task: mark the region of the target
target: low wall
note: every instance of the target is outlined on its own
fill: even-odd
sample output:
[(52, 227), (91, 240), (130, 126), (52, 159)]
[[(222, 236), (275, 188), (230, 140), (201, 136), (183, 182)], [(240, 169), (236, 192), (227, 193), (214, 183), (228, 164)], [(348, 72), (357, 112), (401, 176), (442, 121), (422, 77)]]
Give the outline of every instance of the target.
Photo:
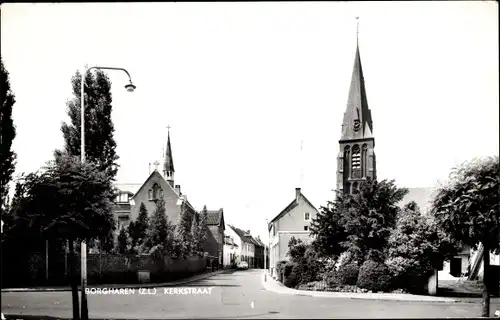
[[(87, 259), (87, 272), (89, 285), (94, 284), (118, 284), (139, 283), (138, 271), (148, 271), (150, 274), (150, 282), (159, 282), (176, 280), (196, 274), (204, 272), (209, 262), (207, 258), (191, 257), (184, 260), (175, 260), (168, 258), (164, 258), (163, 261), (156, 261), (149, 255), (125, 255), (103, 254), (88, 254)], [(12, 268), (5, 273), (2, 273), (2, 280), (10, 280), (4, 281), (4, 287), (13, 287), (27, 285), (31, 286), (50, 285), (59, 285), (68, 284), (67, 271), (64, 256), (60, 257), (49, 256), (49, 269), (49, 278), (47, 279), (45, 256), (42, 252), (30, 255), (26, 268)], [(77, 262), (75, 275), (80, 275), (80, 256), (78, 253), (75, 258)], [(61, 265), (60, 267), (55, 265), (56, 263)], [(56, 270), (57, 275), (53, 275)], [(15, 260), (11, 263), (16, 264)]]

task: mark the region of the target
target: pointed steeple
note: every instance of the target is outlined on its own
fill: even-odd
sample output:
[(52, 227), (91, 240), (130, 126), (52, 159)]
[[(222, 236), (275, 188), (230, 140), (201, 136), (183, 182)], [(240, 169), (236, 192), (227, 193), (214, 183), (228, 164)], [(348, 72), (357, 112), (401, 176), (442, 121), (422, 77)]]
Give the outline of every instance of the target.
[(175, 169), (174, 171), (173, 157), (171, 148), (170, 135), (170, 126), (167, 126), (168, 131), (167, 146), (165, 151), (164, 166), (163, 171), (165, 179), (170, 183), (173, 188), (174, 186), (174, 175)]
[(360, 54), (358, 39), (359, 27), (359, 17), (357, 17), (358, 26), (357, 31), (357, 39), (355, 57), (348, 98), (346, 109), (343, 120), (341, 138), (339, 142), (339, 154), (337, 158), (337, 189), (345, 193), (350, 193), (357, 192), (361, 184), (365, 182), (368, 178), (372, 179), (376, 179), (377, 175), (376, 170), (376, 159), (374, 150), (375, 144), (375, 140), (373, 134), (373, 125), (371, 113), (368, 105)]
[(358, 39), (358, 33), (355, 56), (353, 69), (347, 104), (342, 126), (341, 141), (344, 140), (371, 138), (373, 133), (373, 126), (371, 112), (368, 106), (367, 98), (362, 67)]

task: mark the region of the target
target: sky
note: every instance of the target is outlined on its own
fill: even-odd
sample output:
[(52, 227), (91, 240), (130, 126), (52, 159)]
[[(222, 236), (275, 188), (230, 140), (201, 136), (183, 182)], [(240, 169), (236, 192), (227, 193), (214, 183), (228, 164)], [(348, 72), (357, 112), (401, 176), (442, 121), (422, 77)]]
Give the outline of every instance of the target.
[(498, 3), (485, 1), (444, 2), (269, 2), (217, 3), (1, 4), (1, 53), (16, 99), (12, 116), (18, 132), (12, 147), (18, 156), (16, 174), (35, 171), (52, 158), (53, 150), (63, 146), (61, 123), (68, 120), (66, 102), (71, 96), (71, 77), (86, 65), (127, 68), (137, 89), (132, 93), (126, 92), (127, 76), (119, 72), (108, 72), (112, 84), (113, 114), (120, 168), (117, 178), (120, 183), (142, 183), (148, 176), (150, 163), (161, 159), (169, 125), (175, 168), (175, 180), (195, 208), (224, 209), (226, 222), (266, 238), (266, 219), (271, 220), (294, 199), (296, 186), (317, 208), (332, 199), (336, 181), (336, 165), (342, 120), (346, 105), (356, 46), (356, 16), (359, 16), (359, 43), (369, 105), (373, 117), (378, 179), (394, 179), (400, 187), (431, 187), (446, 179), (452, 167), (475, 157), (499, 155)]

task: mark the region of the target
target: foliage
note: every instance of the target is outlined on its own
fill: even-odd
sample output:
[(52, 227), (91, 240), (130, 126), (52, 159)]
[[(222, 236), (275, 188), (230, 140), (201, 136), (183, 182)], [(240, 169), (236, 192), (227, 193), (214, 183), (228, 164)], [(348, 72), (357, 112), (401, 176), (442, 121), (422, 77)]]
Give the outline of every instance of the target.
[(479, 242), (494, 252), (500, 253), (500, 165), (498, 156), (463, 164), (452, 171), (448, 185), (442, 186), (438, 191), (433, 202), (432, 212), (439, 227), (451, 235), (456, 241), (475, 248)]
[(168, 219), (166, 214), (165, 205), (165, 200), (162, 194), (156, 202), (156, 207), (154, 212), (151, 218), (148, 229), (146, 231), (146, 236), (145, 247), (148, 251), (155, 246), (162, 245), (167, 251), (171, 251), (172, 245), (172, 225)]
[(432, 206), (432, 212), (439, 228), (449, 235), (455, 242), (474, 247), (481, 243), (484, 249), (484, 267), (485, 271), (483, 279), (484, 283), (482, 317), (490, 317), (490, 294), (492, 290), (490, 282), (490, 271), (487, 267), (490, 257), (490, 252), (500, 253), (500, 167), (499, 156), (484, 159), (465, 163), (452, 170), (448, 184), (441, 187), (438, 191)]
[(339, 283), (343, 285), (356, 285), (359, 273), (359, 267), (357, 263), (355, 262), (350, 262), (348, 263), (340, 266), (336, 274), (338, 278), (337, 278)]
[[(87, 71), (85, 81), (85, 104), (84, 108), (85, 124), (85, 153), (87, 161), (94, 162), (100, 172), (104, 172), (110, 179), (114, 179), (118, 169), (116, 149), (116, 143), (114, 139), (114, 127), (111, 116), (112, 108), (111, 84), (106, 74), (99, 69), (94, 73)], [(61, 130), (65, 141), (63, 150), (55, 150), (55, 157), (57, 161), (63, 153), (73, 156), (80, 156), (81, 148), (81, 91), (82, 75), (78, 72), (71, 78), (73, 94), (73, 98), (67, 102), (67, 111), (70, 119), (70, 123), (62, 123)]]
[(391, 288), (392, 282), (392, 278), (388, 270), (387, 266), (383, 263), (368, 260), (363, 263), (364, 264), (360, 267), (357, 282), (357, 286), (374, 292), (383, 291), (387, 291)]
[(199, 256), (203, 250), (201, 250), (200, 233), (204, 231), (201, 229), (200, 231), (199, 220), (197, 213), (192, 219), (191, 226), (191, 233), (192, 243), (191, 243), (193, 255), (194, 254)]
[(341, 221), (347, 234), (347, 240), (342, 243), (342, 246), (353, 255), (353, 259), (361, 263), (367, 260), (383, 261), (383, 252), (388, 240), (391, 230), (395, 227), (397, 215), (401, 209), (397, 205), (403, 198), (407, 194), (408, 190), (404, 188), (399, 188), (395, 185), (393, 180), (380, 182), (369, 180), (362, 185), (358, 193), (344, 196), (344, 210), (342, 214)]
[(117, 253), (122, 254), (126, 253), (128, 250), (129, 241), (128, 234), (127, 230), (124, 227), (120, 229), (117, 240), (117, 245), (116, 249)]
[(176, 257), (180, 259), (184, 259), (188, 257), (192, 252), (192, 243), (191, 224), (192, 219), (191, 214), (188, 210), (183, 210), (181, 216), (181, 218), (179, 223), (176, 227), (174, 235), (174, 250)]
[(137, 247), (143, 244), (146, 238), (149, 225), (148, 211), (143, 202), (142, 201), (139, 209), (139, 213), (138, 217), (136, 221), (131, 221), (129, 225), (129, 231), (133, 248), (137, 251)]
[(418, 207), (414, 202), (409, 202), (398, 216), (396, 227), (393, 231), (388, 242), (386, 263), (399, 288), (407, 290), (411, 292), (420, 292), (435, 268), (438, 268), (446, 257), (452, 257), (457, 253), (458, 247), (437, 226), (434, 220), (431, 216), (425, 216), (421, 214)]
[(7, 208), (8, 202), (9, 184), (15, 169), (16, 154), (12, 150), (12, 143), (16, 135), (16, 131), (12, 117), (12, 110), (15, 103), (15, 97), (10, 87), (9, 74), (5, 68), (3, 63), (3, 59), (0, 56), (0, 139), (0, 212), (3, 218), (4, 214), (8, 212)]
[(313, 221), (311, 228), (311, 234), (317, 237), (313, 244), (316, 251), (329, 257), (338, 258), (342, 252), (348, 251), (354, 260), (360, 263), (368, 259), (383, 261), (383, 253), (391, 231), (395, 225), (397, 215), (400, 210), (398, 204), (409, 191), (404, 188), (399, 188), (395, 185), (394, 180), (384, 180), (379, 182), (368, 179), (360, 188), (359, 192), (352, 194), (345, 194), (337, 191), (336, 201), (329, 203), (328, 208), (322, 208), (322, 212)]
[(102, 173), (97, 170), (95, 165), (91, 163), (81, 164), (80, 160), (64, 155), (57, 163), (53, 162), (48, 164), (44, 171), (28, 175), (24, 179), (21, 189), (17, 194), (16, 207), (18, 214), (24, 221), (25, 225), (35, 232), (42, 232), (45, 238), (57, 238), (81, 240), (89, 240), (107, 236), (111, 231), (115, 230), (115, 222), (112, 212), (112, 189), (110, 180)]
[(197, 232), (198, 242), (199, 247), (198, 250), (202, 253), (203, 251), (203, 245), (207, 238), (207, 232), (209, 232), (207, 229), (208, 211), (206, 205), (205, 205), (199, 215), (198, 228), (198, 234)]
[(292, 262), (290, 262), (284, 265), (284, 276), (283, 283), (286, 287), (293, 288), (300, 284), (302, 268), (300, 264)]
[(328, 202), (327, 207), (320, 207), (320, 211), (312, 221), (310, 227), (310, 232), (315, 238), (312, 244), (316, 251), (322, 255), (336, 259), (340, 256), (341, 253), (345, 251), (345, 249), (341, 244), (347, 239), (347, 235), (341, 221), (342, 213), (345, 211), (343, 205), (344, 203), (342, 194), (338, 191), (335, 202)]
[(278, 278), (278, 279), (282, 280), (280, 278), (282, 273), (284, 272), (284, 268), (288, 261), (284, 260), (279, 260), (276, 266), (276, 271)]
[(289, 241), (288, 246), (289, 249), (287, 254), (293, 262), (298, 262), (303, 259), (307, 248), (307, 245), (300, 239), (294, 238), (296, 237), (292, 237)]
[(290, 258), (291, 262), (296, 266), (297, 272), (294, 279), (298, 284), (302, 284), (314, 281), (316, 281), (323, 269), (323, 265), (320, 261), (320, 258), (318, 254), (311, 245), (305, 243), (301, 240), (294, 237), (292, 237), (289, 242), (289, 250), (287, 254)]

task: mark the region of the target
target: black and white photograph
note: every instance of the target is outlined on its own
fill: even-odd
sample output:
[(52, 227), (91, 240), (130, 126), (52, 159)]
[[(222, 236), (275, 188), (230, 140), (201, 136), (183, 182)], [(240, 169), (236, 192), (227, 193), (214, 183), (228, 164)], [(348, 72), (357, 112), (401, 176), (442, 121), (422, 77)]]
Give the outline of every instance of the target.
[(500, 318), (499, 18), (498, 1), (278, 1), (216, 2), (1, 3), (0, 125), (1, 319), (75, 319), (279, 319)]

